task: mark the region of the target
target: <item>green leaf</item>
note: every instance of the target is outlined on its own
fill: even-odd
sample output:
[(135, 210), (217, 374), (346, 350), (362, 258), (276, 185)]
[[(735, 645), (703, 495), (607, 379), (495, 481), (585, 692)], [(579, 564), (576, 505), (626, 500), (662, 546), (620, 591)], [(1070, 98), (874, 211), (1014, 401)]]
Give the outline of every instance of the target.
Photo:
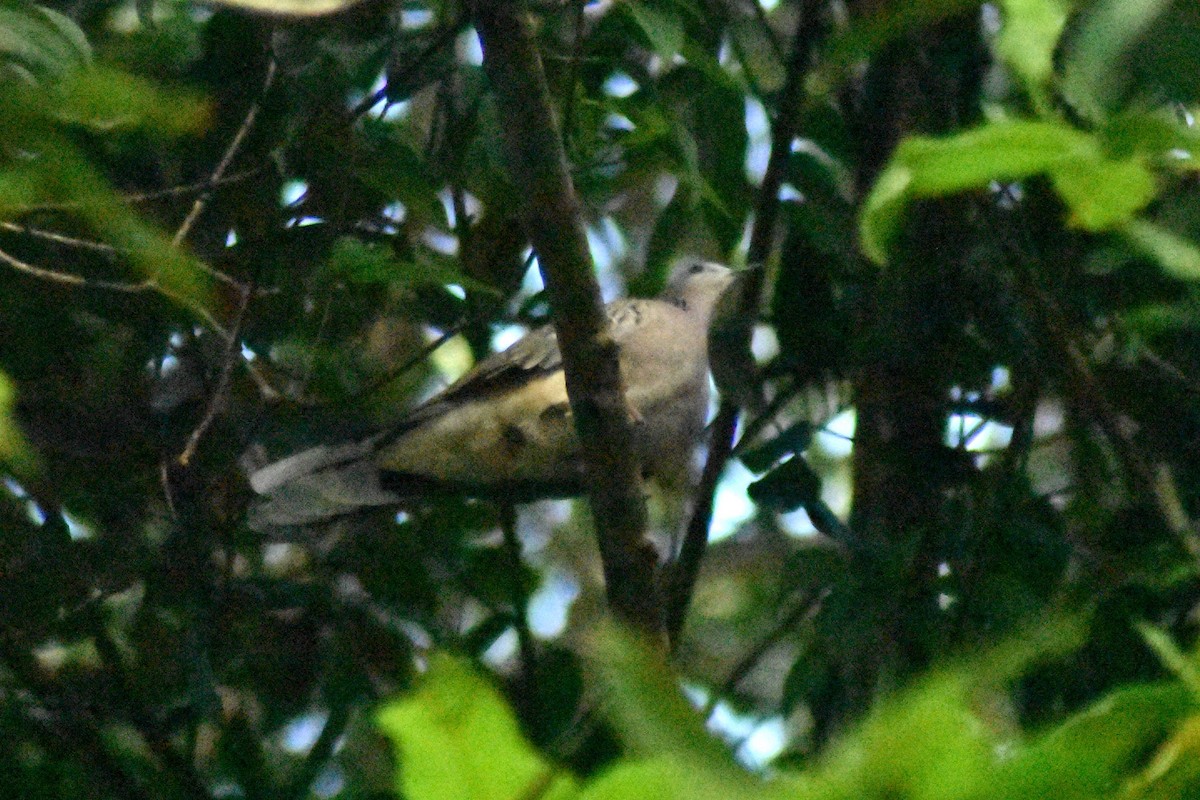
[(1002, 763), (990, 796), (1018, 798), (1031, 797), (1052, 797), (1058, 800), (1086, 800), (1108, 796), (1130, 770), (1140, 765), (1149, 749), (1159, 744), (1177, 722), (1195, 707), (1182, 685), (1154, 684), (1121, 688), (1111, 692), (1090, 708), (1050, 731), (1031, 745), (1021, 749)]
[(170, 137), (200, 133), (208, 125), (210, 113), (208, 105), (197, 95), (163, 89), (135, 75), (115, 70), (98, 67), (71, 72), (55, 85), (50, 113), (59, 121), (84, 125), (102, 131), (125, 129), (139, 129)]
[(1148, 111), (1130, 111), (1115, 116), (1097, 130), (1105, 149), (1114, 159), (1139, 155), (1160, 163), (1164, 166), (1178, 170), (1194, 170), (1200, 167), (1200, 130), (1189, 126), (1177, 115), (1164, 110)]
[(746, 491), (753, 502), (767, 509), (785, 513), (819, 500), (821, 484), (820, 478), (802, 457), (797, 455), (777, 467), (761, 479), (751, 484)]
[(411, 219), (445, 225), (445, 213), (429, 175), (426, 163), (409, 142), (404, 139), (400, 128), (388, 122), (369, 118), (361, 122), (363, 138), (368, 147), (358, 154), (353, 168), (355, 176), (365, 184), (379, 191), (387, 198), (400, 200), (408, 208)]
[(468, 664), (443, 653), (432, 654), (429, 668), (412, 693), (384, 707), (377, 715), (377, 723), (399, 750), (398, 791), (409, 800), (510, 800), (521, 797), (535, 797), (556, 800), (577, 796), (576, 782), (572, 776), (545, 760), (521, 735), (515, 719), (499, 693)]
[(1125, 238), (1135, 249), (1156, 260), (1167, 274), (1180, 279), (1192, 281), (1200, 280), (1200, 246), (1158, 224), (1142, 219), (1137, 219), (1124, 226), (1121, 231)]
[(680, 181), (673, 196), (664, 208), (656, 221), (649, 240), (645, 262), (645, 272), (654, 275), (665, 275), (671, 259), (675, 256), (681, 243), (690, 230), (697, 213), (696, 193), (688, 182)]
[(4, 462), (11, 463), (19, 469), (30, 464), (31, 455), (25, 439), (18, 426), (14, 417), (16, 398), (15, 388), (4, 374), (0, 372), (0, 463)]
[(1087, 8), (1078, 31), (1067, 41), (1062, 57), (1063, 91), (1076, 110), (1089, 119), (1100, 120), (1121, 100), (1129, 81), (1128, 61), (1135, 45), (1151, 27), (1157, 18), (1171, 6), (1173, 0), (1099, 0)]
[(729, 781), (694, 764), (669, 756), (661, 756), (646, 761), (620, 762), (588, 784), (580, 795), (580, 800), (678, 800), (725, 800), (732, 798), (751, 800), (757, 797), (781, 797), (780, 793), (770, 790), (767, 785), (755, 786), (746, 781)]
[(408, 285), (413, 286), (458, 284), (465, 289), (496, 295), (497, 291), (494, 287), (472, 278), (450, 263), (428, 259), (420, 261), (403, 260), (395, 256), (386, 245), (369, 243), (350, 237), (342, 237), (333, 246), (325, 267), (331, 277), (358, 284)]
[(1158, 656), (1160, 660), (1192, 693), (1195, 698), (1200, 702), (1200, 672), (1194, 659), (1181, 651), (1167, 632), (1161, 628), (1145, 623), (1138, 623), (1137, 628), (1142, 637)]
[(1154, 199), (1156, 192), (1155, 177), (1140, 159), (1127, 159), (1120, 161), (1089, 161), (1060, 167), (1052, 173), (1053, 185), (1071, 210), (1070, 223), (1089, 231), (1107, 230), (1128, 222)]
[(764, 472), (781, 459), (790, 454), (803, 452), (811, 442), (813, 434), (813, 425), (807, 421), (800, 421), (786, 429), (773, 438), (746, 451), (739, 456), (744, 465), (753, 472), (760, 473)]
[(631, 633), (612, 625), (603, 625), (591, 633), (587, 640), (586, 655), (590, 675), (607, 700), (603, 712), (632, 753), (648, 756), (673, 755), (687, 763), (697, 762), (741, 776), (729, 751), (705, 730), (699, 712), (688, 704), (672, 671), (659, 654)]
[(92, 51), (83, 32), (73, 21), (56, 11), (22, 0), (3, 0), (0, 4), (0, 79), (9, 76), (18, 76), (39, 81), (58, 78), (92, 63)]
[(994, 746), (967, 703), (968, 692), (964, 674), (943, 673), (923, 679), (919, 688), (874, 714), (857, 733), (837, 744), (819, 774), (822, 782), (841, 789), (847, 797), (900, 797), (918, 800), (994, 795), (984, 792), (991, 782), (994, 762)]
[(661, 8), (647, 0), (625, 0), (619, 6), (642, 34), (649, 45), (659, 56), (668, 62), (684, 48), (685, 32), (682, 22), (674, 11)]
[(1042, 113), (1050, 109), (1048, 87), (1054, 71), (1054, 53), (1068, 17), (1069, 3), (1064, 0), (1003, 0), (1004, 21), (997, 45), (998, 54), (1023, 82), (1037, 109)]
[(938, 196), (987, 185), (991, 180), (1012, 180), (1055, 169), (1060, 166), (1099, 158), (1099, 148), (1093, 136), (1062, 123), (1014, 120), (985, 125), (958, 135), (937, 139), (916, 136), (902, 143), (894, 160), (907, 165), (912, 171), (912, 191), (919, 196)]
[(990, 182), (1015, 180), (1048, 172), (1072, 213), (1072, 222), (1089, 230), (1105, 230), (1126, 223), (1155, 196), (1154, 176), (1139, 158), (1111, 160), (1097, 137), (1059, 122), (1014, 120), (989, 124), (946, 138), (912, 137), (901, 143), (865, 201), (860, 222), (860, 235), (864, 252), (877, 263), (885, 263), (889, 246), (899, 229), (908, 203), (917, 198), (943, 196), (965, 190), (986, 187)]

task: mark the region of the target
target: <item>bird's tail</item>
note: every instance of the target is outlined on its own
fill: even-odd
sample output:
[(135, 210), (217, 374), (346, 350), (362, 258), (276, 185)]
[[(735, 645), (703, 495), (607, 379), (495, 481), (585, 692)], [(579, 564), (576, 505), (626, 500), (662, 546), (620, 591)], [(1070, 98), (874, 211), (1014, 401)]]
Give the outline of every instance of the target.
[(261, 530), (317, 523), (367, 507), (394, 504), (400, 500), (400, 495), (382, 487), (380, 470), (374, 459), (377, 448), (376, 436), (364, 441), (335, 445), (321, 445), (275, 462), (252, 473), (249, 477), (251, 487), (260, 496), (250, 509), (248, 522), (252, 529)]

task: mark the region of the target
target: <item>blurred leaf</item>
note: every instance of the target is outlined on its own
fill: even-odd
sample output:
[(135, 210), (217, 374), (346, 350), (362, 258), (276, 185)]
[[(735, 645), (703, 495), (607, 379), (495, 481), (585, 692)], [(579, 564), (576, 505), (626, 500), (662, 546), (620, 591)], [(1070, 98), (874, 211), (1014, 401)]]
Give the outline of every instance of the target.
[(918, 686), (870, 717), (858, 732), (836, 745), (818, 771), (819, 783), (838, 788), (845, 797), (900, 797), (918, 800), (979, 796), (988, 796), (994, 768), (994, 746), (969, 704), (964, 674), (942, 673), (923, 679)]
[(622, 0), (618, 6), (634, 24), (651, 48), (668, 63), (683, 49), (685, 34), (682, 22), (673, 10), (665, 8), (651, 0)]
[(757, 18), (749, 16), (738, 16), (731, 22), (730, 33), (739, 48), (739, 57), (743, 66), (747, 71), (753, 86), (761, 93), (769, 94), (778, 91), (783, 87), (786, 76), (785, 68), (774, 48), (769, 37), (769, 30)]
[(710, 371), (714, 382), (723, 397), (754, 411), (760, 411), (764, 405), (760, 373), (750, 346), (755, 323), (755, 315), (746, 313), (748, 281), (753, 272), (743, 271), (736, 274), (733, 281), (720, 295), (713, 309), (707, 337)]
[(1071, 209), (1070, 222), (1086, 230), (1099, 231), (1110, 229), (1127, 222), (1154, 199), (1156, 188), (1154, 176), (1140, 159), (1118, 161), (1097, 161), (1061, 166), (1053, 172), (1052, 177), (1055, 188)]
[(1200, 130), (1188, 123), (1176, 113), (1159, 109), (1152, 111), (1129, 111), (1115, 115), (1098, 130), (1106, 149), (1113, 157), (1126, 157), (1138, 155), (1157, 160), (1163, 166), (1178, 170), (1200, 168)]
[(807, 421), (801, 421), (786, 428), (775, 437), (740, 454), (739, 458), (748, 469), (756, 473), (763, 473), (786, 455), (802, 453), (811, 442), (814, 431), (813, 425)]
[(7, 463), (22, 471), (30, 465), (31, 454), (27, 444), (16, 422), (13, 414), (16, 402), (16, 393), (12, 384), (4, 374), (0, 372), (0, 463)]
[(701, 766), (666, 754), (643, 761), (621, 762), (588, 783), (580, 795), (580, 800), (644, 800), (649, 797), (658, 800), (724, 800), (731, 798), (750, 800), (760, 797), (783, 797), (788, 796), (765, 785), (756, 786), (743, 781), (730, 781), (708, 771)]
[(110, 69), (97, 67), (68, 73), (55, 85), (53, 115), (60, 121), (84, 125), (102, 131), (126, 129), (139, 129), (155, 134), (172, 137), (199, 133), (209, 124), (209, 107), (198, 96), (162, 89), (135, 75)]
[(1196, 701), (1200, 703), (1200, 672), (1194, 658), (1188, 656), (1181, 651), (1166, 631), (1161, 628), (1140, 622), (1137, 627), (1146, 643), (1153, 649), (1161, 661), (1193, 694)]
[(1063, 90), (1071, 104), (1088, 119), (1100, 120), (1119, 103), (1127, 89), (1130, 76), (1125, 64), (1133, 55), (1135, 45), (1153, 25), (1156, 19), (1170, 7), (1174, 0), (1097, 0), (1083, 11), (1081, 24), (1075, 34), (1067, 39), (1062, 59)]
[(847, 77), (854, 65), (869, 58), (896, 40), (916, 34), (940, 21), (975, 9), (982, 5), (981, 0), (924, 0), (924, 2), (896, 2), (871, 6), (873, 13), (859, 18), (841, 35), (830, 41), (813, 80), (819, 94), (832, 91)]
[(1200, 280), (1200, 246), (1155, 223), (1142, 219), (1138, 219), (1130, 222), (1121, 229), (1121, 233), (1133, 247), (1158, 261), (1168, 275), (1184, 280), (1193, 281)]
[(60, 78), (91, 63), (92, 51), (82, 30), (71, 20), (58, 12), (24, 0), (4, 0), (0, 5), (0, 81), (10, 78), (32, 79), (38, 82)]
[(650, 237), (644, 267), (649, 274), (665, 274), (671, 260), (676, 256), (680, 244), (689, 233), (697, 212), (695, 193), (688, 182), (680, 181), (674, 194), (657, 219)]
[(1190, 0), (1175, 0), (1166, 12), (1155, 18), (1153, 28), (1139, 44), (1129, 65), (1141, 94), (1155, 102), (1165, 98), (1171, 102), (1191, 106), (1200, 101), (1200, 53), (1194, 44), (1200, 37), (1200, 5)]
[(402, 201), (411, 219), (432, 224), (445, 224), (445, 213), (430, 177), (426, 163), (405, 138), (398, 127), (387, 122), (368, 118), (362, 122), (362, 137), (366, 145), (354, 160), (354, 173), (364, 184), (378, 190), (385, 198)]
[(468, 290), (495, 295), (499, 292), (493, 287), (470, 277), (456, 267), (444, 262), (428, 260), (418, 262), (399, 259), (384, 245), (364, 242), (352, 237), (343, 237), (334, 244), (326, 265), (330, 277), (360, 284), (406, 285), (410, 286), (433, 285), (458, 285)]
[(480, 677), (474, 668), (441, 652), (431, 655), (429, 668), (413, 692), (378, 711), (377, 722), (399, 751), (400, 765), (396, 787), (408, 800), (510, 800), (516, 797), (566, 798), (576, 796), (575, 779), (545, 760), (522, 738), (515, 719), (495, 688)]
[(687, 763), (698, 762), (739, 774), (730, 753), (717, 739), (705, 731), (699, 712), (686, 702), (676, 678), (662, 657), (632, 633), (610, 624), (605, 624), (592, 631), (588, 638), (585, 652), (587, 671), (606, 699), (603, 713), (617, 731), (621, 739), (633, 753), (646, 756), (666, 755), (676, 757)]
[(1020, 749), (1002, 763), (993, 790), (998, 797), (1053, 797), (1059, 800), (1085, 800), (1109, 794), (1121, 782), (1122, 776), (1141, 764), (1147, 751), (1161, 743), (1173, 727), (1194, 705), (1183, 686), (1158, 684), (1123, 688), (1112, 692), (1087, 710), (1045, 734), (1032, 744)]
[(1054, 54), (1060, 37), (1067, 21), (1070, 4), (1065, 0), (1005, 0), (1001, 3), (1004, 19), (997, 45), (998, 54), (1007, 63), (1023, 82), (1037, 109), (1042, 112), (1050, 111), (1048, 88), (1054, 69)]
[(334, 14), (357, 5), (362, 0), (213, 0), (213, 5), (223, 5), (231, 8), (272, 15), (291, 17), (313, 17)]
[(821, 482), (820, 478), (802, 456), (796, 455), (777, 467), (761, 479), (751, 484), (746, 491), (753, 502), (769, 510), (785, 513), (819, 500)]
[(1192, 797), (1200, 785), (1200, 716), (1193, 715), (1184, 721), (1166, 742), (1156, 752), (1150, 762), (1141, 773), (1125, 783), (1121, 796), (1128, 799), (1163, 800)]
[(942, 196), (973, 188), (984, 188), (994, 181), (1009, 181), (1049, 172), (1071, 209), (1075, 222), (1092, 231), (1121, 225), (1154, 197), (1154, 178), (1140, 160), (1108, 160), (1097, 137), (1059, 122), (1009, 121), (985, 125), (958, 135), (942, 138), (912, 137), (903, 141), (876, 182), (863, 207), (859, 228), (864, 252), (878, 264), (886, 262), (888, 246), (898, 232), (907, 204), (917, 198)]

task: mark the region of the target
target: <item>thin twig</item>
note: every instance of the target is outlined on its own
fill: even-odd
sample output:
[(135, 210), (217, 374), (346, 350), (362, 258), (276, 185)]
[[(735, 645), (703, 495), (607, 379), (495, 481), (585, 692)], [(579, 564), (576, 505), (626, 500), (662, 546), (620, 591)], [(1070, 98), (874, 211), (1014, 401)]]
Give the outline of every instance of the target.
[[(438, 51), (450, 44), (470, 19), (470, 3), (465, 3), (463, 9), (452, 24), (442, 29), (425, 48), (406, 65), (397, 79), (416, 74)], [(387, 98), (388, 86), (385, 86), (365, 97), (351, 110), (352, 117), (359, 117), (366, 113), (377, 104)]]
[(573, 129), (576, 95), (576, 89), (583, 48), (585, 13), (586, 0), (574, 0), (574, 8), (575, 16), (571, 54), (564, 91), (565, 96), (562, 105), (562, 128), (561, 133), (564, 150), (570, 151), (571, 133)]
[(76, 238), (55, 232), (7, 221), (0, 221), (0, 229), (5, 230), (22, 235), (45, 240), (61, 245), (78, 249), (89, 250), (114, 257), (123, 255), (122, 251), (115, 247), (106, 243)]
[(461, 333), (466, 324), (464, 320), (459, 320), (433, 340), (425, 345), (419, 352), (397, 367), (389, 370), (383, 375), (373, 381), (359, 397), (368, 397), (386, 386), (397, 377), (407, 372), (426, 359), (449, 340)]
[(831, 588), (826, 587), (819, 590), (809, 592), (774, 626), (734, 665), (719, 688), (710, 695), (702, 712), (703, 719), (709, 719), (720, 699), (732, 693), (737, 687), (754, 669), (766, 654), (788, 634), (802, 625), (810, 623), (820, 612), (825, 600), (831, 592)]
[[(822, 0), (804, 0), (799, 10), (785, 84), (780, 96), (777, 115), (772, 128), (772, 142), (768, 165), (758, 192), (748, 252), (748, 263), (765, 265), (773, 251), (775, 222), (778, 216), (779, 198), (803, 102), (803, 85), (819, 30), (818, 15)], [(696, 501), (679, 555), (668, 575), (669, 581), (666, 593), (666, 626), (672, 646), (677, 645), (685, 622), (706, 545), (712, 517), (715, 491), (725, 464), (732, 452), (739, 414), (737, 402), (727, 398), (722, 401), (713, 424), (708, 455), (696, 494)], [(738, 312), (750, 316), (757, 313), (765, 283), (765, 269), (748, 272)], [(744, 346), (748, 348), (751, 326), (747, 326)]]
[(127, 283), (88, 278), (68, 273), (37, 267), (21, 260), (0, 249), (0, 260), (17, 271), (35, 278), (73, 287), (91, 288), (126, 293), (137, 293), (154, 291), (159, 288), (150, 278), (136, 283)]
[[(263, 172), (265, 168), (260, 166), (243, 171), (216, 181), (210, 180), (145, 192), (135, 193), (118, 193), (119, 199), (129, 204), (144, 203), (167, 198), (188, 195), (244, 181)], [(56, 211), (74, 211), (83, 207), (83, 203), (76, 201), (64, 201), (66, 202), (45, 203), (16, 207), (12, 212), (17, 215)]]
[(211, 395), (204, 415), (190, 435), (184, 448), (177, 458), (177, 463), (182, 467), (188, 467), (203, 437), (211, 427), (225, 400), (230, 386), (234, 365), (242, 360), (240, 343), (241, 333), (253, 292), (247, 291), (242, 294), (237, 315), (227, 341), (219, 379)]
[[(106, 243), (69, 236), (53, 231), (28, 226), (20, 223), (0, 221), (0, 230), (6, 230), (18, 234), (52, 242), (61, 246), (97, 252), (114, 258), (128, 256), (128, 251)], [(82, 278), (76, 285), (115, 289), (122, 286), (139, 287), (137, 291), (157, 289), (153, 281), (148, 280), (135, 284), (124, 284), (117, 282), (110, 282), (105, 286), (95, 279)], [(244, 287), (237, 279), (207, 264), (200, 263), (201, 268), (221, 282), (240, 290)], [(59, 283), (64, 275), (69, 279), (73, 276), (27, 265), (31, 269), (41, 271), (40, 277), (49, 278), (52, 274)], [(279, 294), (281, 290), (277, 287), (269, 287), (255, 289), (255, 295), (264, 296)]]
[(276, 71), (276, 63), (273, 57), (268, 62), (267, 71), (259, 97), (251, 105), (241, 125), (227, 147), (221, 159), (210, 175), (208, 182), (209, 186), (196, 199), (172, 239), (172, 245), (179, 246), (186, 239), (191, 229), (204, 210), (212, 195), (211, 186), (222, 178), (236, 156), (249, 133), (258, 115), (263, 99), (273, 83)]

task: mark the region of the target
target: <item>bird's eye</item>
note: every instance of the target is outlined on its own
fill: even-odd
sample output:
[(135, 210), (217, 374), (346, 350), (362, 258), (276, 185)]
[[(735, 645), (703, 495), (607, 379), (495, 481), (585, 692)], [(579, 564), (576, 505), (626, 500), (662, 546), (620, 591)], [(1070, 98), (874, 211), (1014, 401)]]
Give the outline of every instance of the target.
[(694, 263), (690, 268), (688, 272), (693, 275), (698, 274), (704, 271), (705, 267), (704, 263)]

